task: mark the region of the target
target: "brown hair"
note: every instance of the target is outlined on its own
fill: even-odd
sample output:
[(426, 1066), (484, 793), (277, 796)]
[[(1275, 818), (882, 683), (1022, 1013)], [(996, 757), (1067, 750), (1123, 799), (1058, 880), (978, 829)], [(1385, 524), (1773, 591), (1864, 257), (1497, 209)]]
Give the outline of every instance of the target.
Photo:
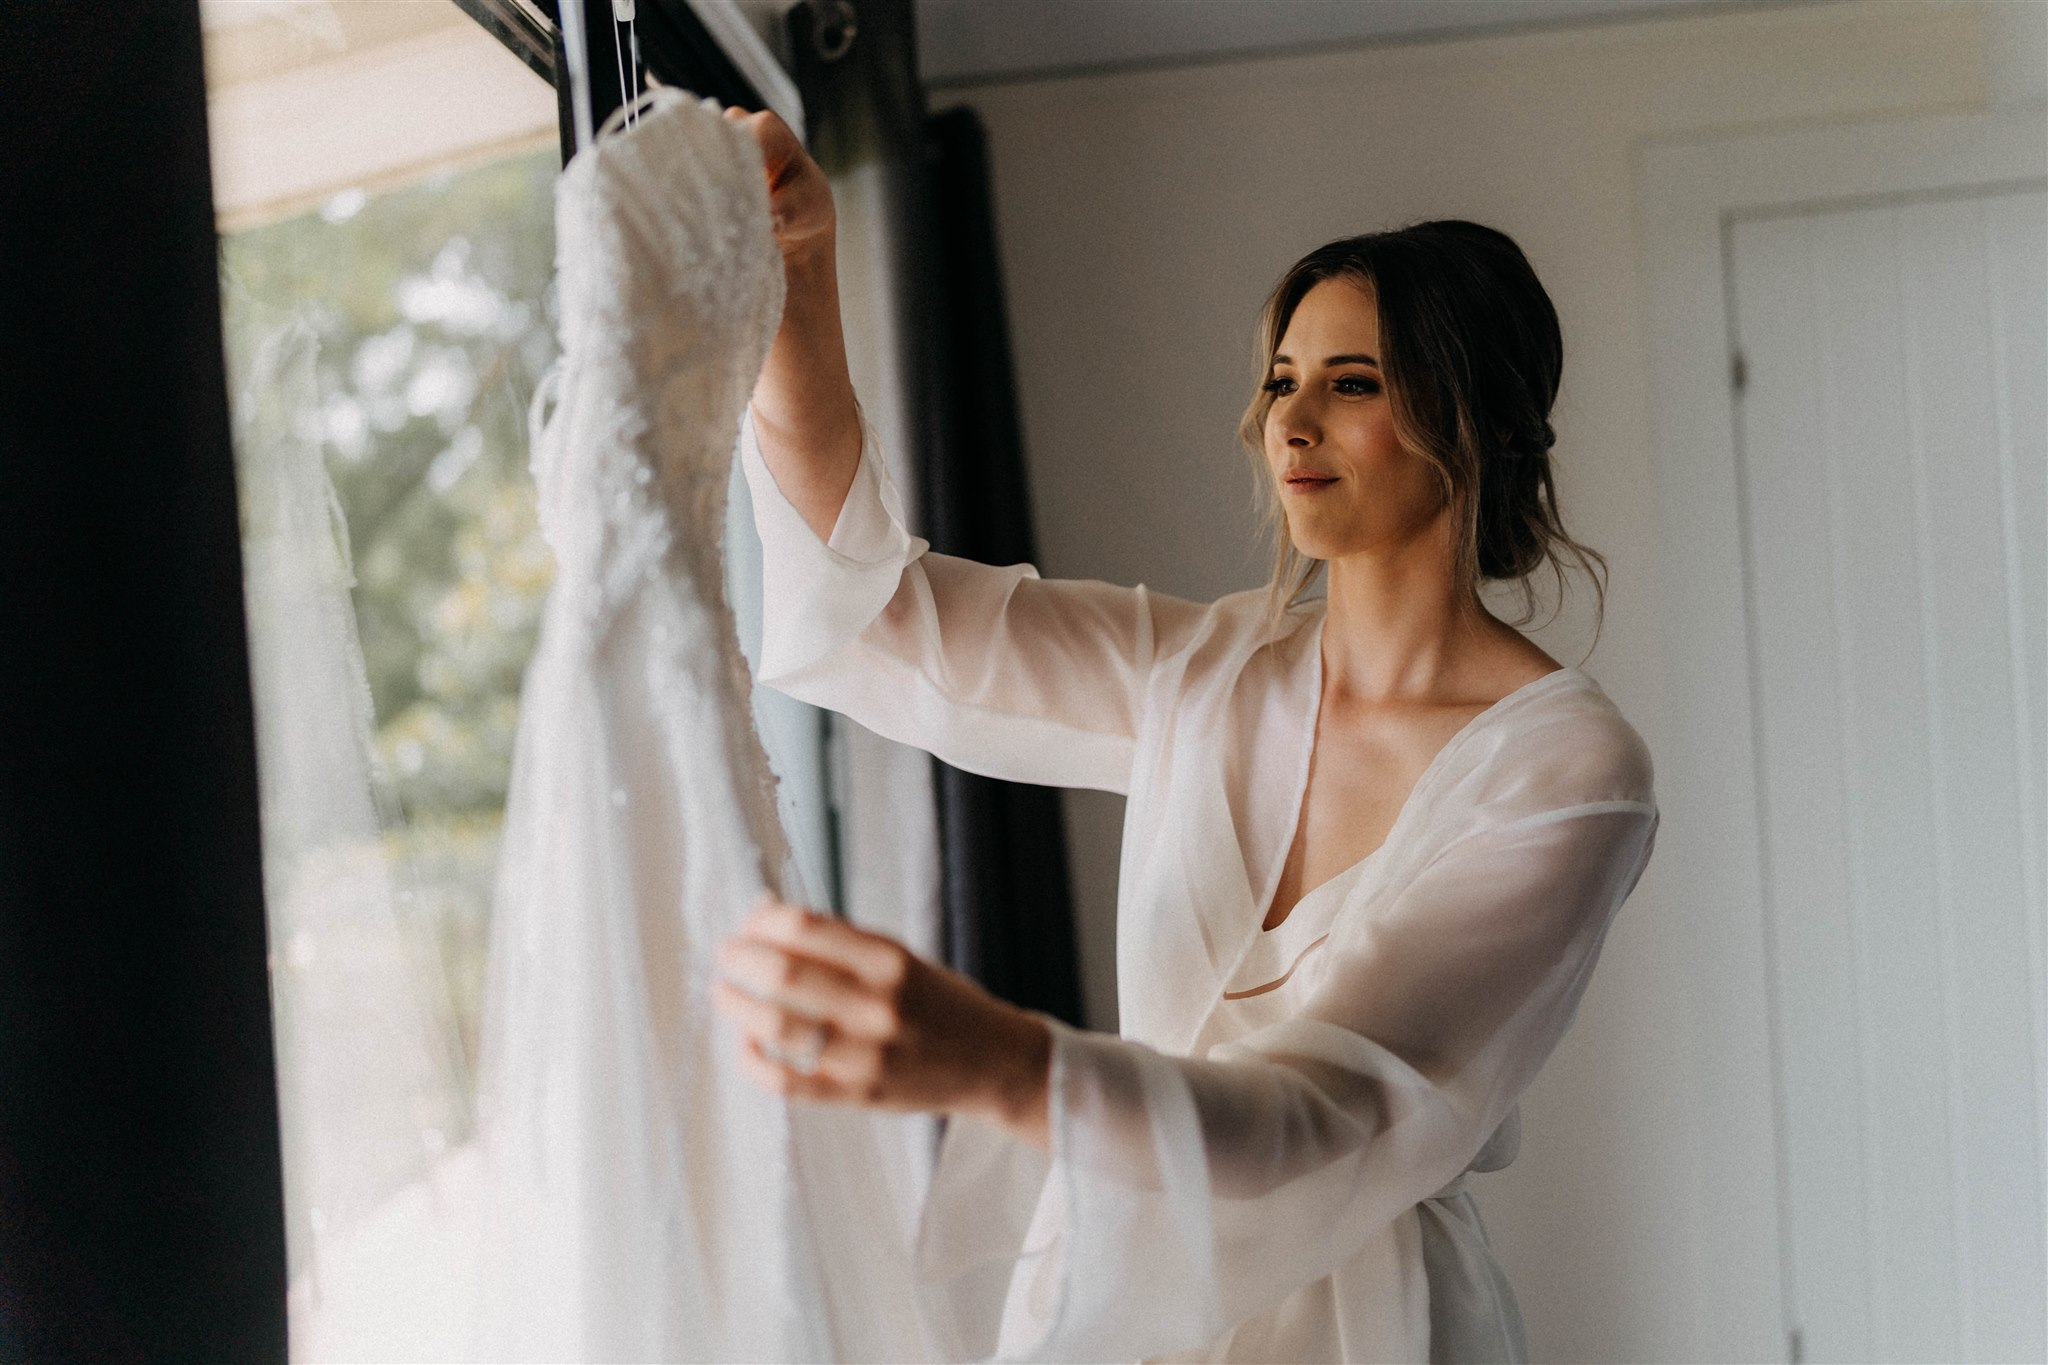
[(1549, 451), (1555, 439), (1548, 418), (1560, 384), (1563, 342), (1554, 306), (1516, 242), (1497, 230), (1464, 220), (1438, 220), (1329, 242), (1306, 255), (1285, 273), (1264, 306), (1257, 332), (1255, 393), (1238, 429), (1257, 475), (1265, 518), (1277, 541), (1272, 588), (1276, 610), (1292, 605), (1312, 582), (1322, 562), (1300, 555), (1291, 542), (1264, 455), (1264, 424), (1274, 396), (1264, 388), (1282, 336), (1303, 296), (1323, 280), (1348, 279), (1370, 290), (1378, 309), (1381, 367), (1395, 428), (1407, 448), (1430, 463), (1458, 522), (1455, 576), (1476, 599), (1485, 580), (1519, 580), (1524, 605), (1515, 626), (1527, 625), (1537, 610), (1530, 576), (1547, 562), (1556, 576), (1561, 610), (1567, 555), (1591, 578), (1597, 593), (1596, 633), (1604, 616), (1606, 560), (1565, 533), (1558, 513)]

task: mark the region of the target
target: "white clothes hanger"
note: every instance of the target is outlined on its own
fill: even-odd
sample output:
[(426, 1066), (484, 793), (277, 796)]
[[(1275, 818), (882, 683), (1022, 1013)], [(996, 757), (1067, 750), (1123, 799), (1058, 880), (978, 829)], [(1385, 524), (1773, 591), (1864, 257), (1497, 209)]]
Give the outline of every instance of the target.
[[(794, 82), (740, 10), (736, 0), (686, 0), (696, 16), (766, 103), (787, 123), (800, 141), (806, 136), (802, 105)], [(561, 7), (565, 56), (569, 74), (575, 151), (581, 152), (602, 132), (593, 128), (590, 115), (591, 77), (588, 47), (588, 0), (566, 0)], [(645, 104), (637, 38), (636, 0), (610, 0), (620, 87), (620, 104), (629, 127)], [(625, 25), (627, 36), (622, 44), (617, 25)]]
[[(628, 111), (624, 121), (629, 125), (637, 121), (641, 81), (638, 52), (635, 0), (611, 0), (614, 22), (612, 26), (616, 62), (620, 88), (620, 107)], [(622, 46), (619, 30), (621, 24), (626, 26), (628, 37)]]

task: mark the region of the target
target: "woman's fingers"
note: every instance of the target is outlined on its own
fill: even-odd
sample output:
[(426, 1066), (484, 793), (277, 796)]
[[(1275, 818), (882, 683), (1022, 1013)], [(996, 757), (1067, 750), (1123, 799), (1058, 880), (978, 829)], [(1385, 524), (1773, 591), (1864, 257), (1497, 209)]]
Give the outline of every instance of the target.
[(720, 968), (727, 982), (767, 1006), (810, 1018), (827, 1020), (848, 1033), (866, 1037), (887, 1037), (897, 1023), (890, 1005), (860, 979), (833, 962), (824, 961), (759, 938), (738, 935), (720, 948)]
[(746, 126), (760, 147), (769, 190), (770, 207), (778, 242), (786, 252), (832, 233), (836, 220), (828, 179), (784, 120), (772, 111), (744, 112), (727, 107), (725, 115)]
[(765, 898), (742, 924), (742, 933), (812, 958), (829, 962), (873, 989), (886, 994), (900, 992), (910, 968), (910, 954), (894, 940), (862, 929), (836, 917), (814, 914), (804, 908)]
[(765, 897), (719, 952), (724, 975), (715, 992), (716, 1002), (742, 1029), (742, 1064), (758, 1082), (788, 1097), (890, 1108), (972, 1113), (1003, 1123), (1020, 1122), (1027, 1138), (1040, 1143), (1052, 1037), (1043, 1023), (989, 995), (966, 977), (918, 959), (899, 943), (839, 920)]
[(772, 192), (779, 192), (814, 165), (794, 133), (782, 119), (771, 111), (763, 111), (755, 116), (754, 129), (764, 151), (764, 162)]
[(829, 1046), (835, 1031), (828, 1021), (798, 1011), (787, 1009), (753, 995), (727, 981), (714, 982), (715, 1004), (748, 1036), (786, 1055), (802, 1056), (814, 1050), (822, 1057), (824, 1048)]
[(843, 1098), (841, 1085), (822, 1071), (807, 1075), (796, 1070), (784, 1061), (770, 1055), (756, 1039), (743, 1039), (740, 1055), (741, 1068), (756, 1082), (772, 1092), (791, 1098), (815, 1101), (831, 1101)]
[(714, 984), (714, 1000), (719, 1010), (733, 1020), (742, 1033), (742, 1059), (748, 1073), (780, 1093), (808, 1099), (847, 1102), (875, 1102), (883, 1098), (883, 1058), (888, 1042), (847, 1033), (829, 1019), (814, 1018), (758, 999), (724, 980)]

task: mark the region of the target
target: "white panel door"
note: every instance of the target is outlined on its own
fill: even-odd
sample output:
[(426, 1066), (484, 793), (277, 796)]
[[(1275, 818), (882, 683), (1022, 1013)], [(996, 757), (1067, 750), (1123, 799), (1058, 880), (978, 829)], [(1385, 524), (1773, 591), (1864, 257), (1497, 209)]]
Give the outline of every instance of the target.
[(1787, 1300), (1798, 1356), (1827, 1361), (2048, 1360), (2048, 1214), (2044, 1063), (2044, 692), (2048, 692), (2048, 562), (2043, 556), (2048, 464), (2048, 194), (2009, 188), (1736, 218), (1726, 232), (1738, 371), (1736, 413), (1764, 870)]

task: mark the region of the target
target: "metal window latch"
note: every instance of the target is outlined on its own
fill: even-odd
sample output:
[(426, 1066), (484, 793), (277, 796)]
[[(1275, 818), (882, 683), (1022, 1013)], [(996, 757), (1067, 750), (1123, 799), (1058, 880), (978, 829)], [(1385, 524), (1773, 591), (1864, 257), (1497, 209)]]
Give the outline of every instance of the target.
[(850, 50), (858, 31), (858, 14), (850, 0), (811, 0), (811, 40), (815, 53), (821, 61), (829, 63), (842, 59)]

